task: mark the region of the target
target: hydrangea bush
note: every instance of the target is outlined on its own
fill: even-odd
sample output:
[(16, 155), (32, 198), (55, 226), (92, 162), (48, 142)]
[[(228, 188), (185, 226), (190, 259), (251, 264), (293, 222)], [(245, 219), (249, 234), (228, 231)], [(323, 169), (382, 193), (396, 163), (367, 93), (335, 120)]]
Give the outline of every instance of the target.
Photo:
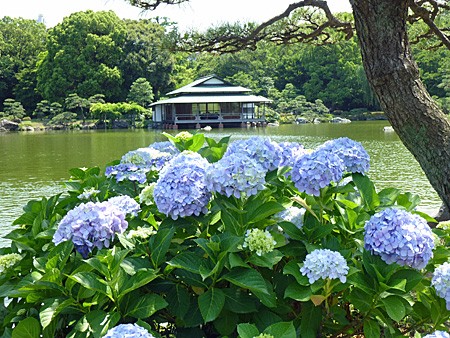
[(368, 176), (369, 158), (360, 143), (344, 138), (330, 141), (307, 152), (300, 143), (279, 143), (260, 137), (230, 142), (229, 136), (219, 140), (184, 132), (178, 135), (165, 134), (169, 140), (131, 151), (102, 171), (99, 167), (71, 169), (66, 193), (29, 202), (6, 238), (11, 241), (10, 247), (0, 249), (1, 266), (0, 283), (0, 337), (27, 338), (182, 337), (287, 337), (447, 337), (449, 328), (450, 274), (450, 231), (446, 226), (429, 227), (430, 217), (416, 210), (419, 198), (392, 188), (377, 191)]

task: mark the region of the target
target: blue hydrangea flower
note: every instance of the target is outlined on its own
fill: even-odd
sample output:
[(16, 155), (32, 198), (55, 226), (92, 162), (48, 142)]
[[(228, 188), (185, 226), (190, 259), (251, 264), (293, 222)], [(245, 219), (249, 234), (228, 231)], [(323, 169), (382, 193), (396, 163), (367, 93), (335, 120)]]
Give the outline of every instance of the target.
[(447, 309), (450, 310), (450, 263), (446, 262), (436, 268), (433, 274), (431, 283), (434, 287), (438, 296), (445, 299)]
[(286, 209), (274, 215), (275, 219), (282, 221), (290, 222), (294, 224), (299, 228), (302, 228), (303, 224), (304, 216), (306, 211), (304, 208), (300, 208), (293, 206), (291, 206)]
[(257, 194), (258, 191), (264, 189), (266, 170), (253, 159), (244, 154), (234, 153), (226, 156), (211, 165), (207, 170), (206, 183), (209, 190), (229, 197), (233, 195), (237, 198), (239, 198), (243, 195), (248, 197)]
[(103, 338), (156, 338), (144, 328), (136, 324), (121, 324), (109, 330)]
[(77, 196), (79, 199), (84, 200), (88, 200), (92, 197), (96, 196), (99, 192), (100, 194), (100, 190), (95, 189), (94, 187), (89, 187), (91, 188), (84, 188), (82, 193)]
[(224, 155), (226, 157), (232, 154), (245, 154), (249, 157), (255, 160), (259, 164), (266, 170), (274, 170), (278, 168), (281, 160), (281, 156), (282, 150), (278, 144), (274, 142), (267, 138), (259, 137), (252, 137), (245, 140), (237, 140), (229, 144), (228, 148)]
[(160, 151), (161, 152), (169, 153), (169, 154), (173, 155), (177, 155), (181, 152), (169, 141), (164, 141), (162, 142), (156, 142), (149, 145), (149, 148), (152, 148)]
[(327, 141), (320, 148), (334, 153), (338, 155), (343, 161), (347, 172), (358, 173), (364, 174), (369, 171), (370, 165), (370, 157), (362, 145), (358, 142), (350, 139), (346, 137), (336, 139)]
[(150, 171), (150, 168), (146, 168), (130, 163), (120, 163), (120, 164), (112, 166), (107, 167), (105, 171), (106, 177), (110, 177), (115, 176), (117, 182), (121, 182), (125, 180), (135, 181), (141, 184), (145, 183), (147, 179), (146, 173)]
[(425, 267), (433, 254), (434, 245), (433, 234), (425, 219), (419, 216), (398, 208), (387, 208), (373, 215), (365, 225), (365, 249), (370, 251), (372, 254), (379, 255), (387, 264), (396, 263), (402, 266), (408, 266), (417, 269), (421, 269)]
[(298, 157), (303, 155), (307, 153), (307, 152), (304, 147), (300, 143), (296, 142), (282, 142), (278, 144), (281, 149), (281, 158), (279, 166), (281, 167), (284, 166), (288, 166), (292, 167)]
[(435, 331), (434, 333), (430, 334), (428, 334), (422, 338), (450, 338), (450, 334), (446, 332), (442, 331)]
[(291, 176), (293, 183), (300, 192), (305, 192), (310, 195), (319, 196), (321, 189), (327, 186), (332, 182), (336, 182), (340, 181), (343, 175), (344, 169), (343, 161), (338, 156), (331, 152), (319, 149), (311, 153), (298, 157), (292, 169)]
[(179, 217), (184, 217), (194, 215), (199, 215), (208, 211), (207, 206), (211, 198), (211, 194), (207, 189), (205, 180), (206, 170), (209, 166), (208, 161), (196, 153), (190, 152), (183, 152), (171, 160), (168, 165), (161, 170), (159, 178), (154, 189), (153, 196), (156, 205), (159, 211), (169, 216), (175, 220)]
[(129, 214), (135, 217), (137, 216), (139, 211), (140, 211), (140, 205), (132, 198), (128, 196), (124, 195), (122, 196), (116, 196), (108, 199), (108, 202), (120, 209), (127, 215)]
[(159, 150), (149, 147), (146, 148), (140, 148), (129, 152), (122, 156), (120, 163), (127, 163), (134, 164), (141, 168), (147, 168), (150, 170), (158, 170), (162, 169), (167, 162), (174, 156), (167, 152), (163, 152)]
[(317, 249), (308, 254), (305, 259), (304, 264), (300, 271), (305, 276), (307, 276), (311, 284), (320, 279), (338, 279), (345, 284), (349, 268), (346, 261), (342, 255), (338, 252), (327, 249)]
[(96, 246), (100, 250), (104, 247), (108, 248), (116, 233), (123, 233), (129, 225), (125, 219), (125, 213), (117, 207), (106, 201), (96, 203), (90, 202), (81, 204), (68, 212), (60, 222), (58, 228), (54, 234), (53, 241), (56, 245), (64, 241), (71, 240), (79, 253), (86, 259), (88, 255)]

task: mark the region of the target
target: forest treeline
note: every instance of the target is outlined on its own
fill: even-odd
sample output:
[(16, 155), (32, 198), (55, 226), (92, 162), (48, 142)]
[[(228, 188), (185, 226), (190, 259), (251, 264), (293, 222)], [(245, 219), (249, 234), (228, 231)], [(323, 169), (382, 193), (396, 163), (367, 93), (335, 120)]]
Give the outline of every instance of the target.
[[(271, 112), (272, 118), (277, 119), (279, 113), (304, 113), (319, 114), (338, 111), (379, 110), (377, 102), (369, 87), (363, 68), (356, 38), (319, 46), (311, 44), (276, 45), (262, 41), (256, 50), (245, 50), (230, 54), (225, 54), (173, 52), (167, 47), (177, 34), (177, 25), (166, 19), (121, 20), (113, 11), (87, 11), (72, 14), (55, 27), (47, 29), (45, 25), (32, 20), (5, 17), (0, 20), (0, 117), (53, 119), (58, 116), (61, 120), (98, 118), (102, 120), (125, 113), (134, 117), (138, 115), (144, 116), (150, 103), (163, 97), (165, 93), (205, 75), (214, 74), (232, 83), (253, 89), (254, 93), (268, 97), (273, 101)], [(429, 92), (434, 96), (445, 111), (450, 113), (450, 52), (445, 48), (434, 46), (426, 39), (413, 46), (413, 52), (422, 72), (421, 76)], [(420, 25), (413, 25), (412, 37), (422, 34)]]

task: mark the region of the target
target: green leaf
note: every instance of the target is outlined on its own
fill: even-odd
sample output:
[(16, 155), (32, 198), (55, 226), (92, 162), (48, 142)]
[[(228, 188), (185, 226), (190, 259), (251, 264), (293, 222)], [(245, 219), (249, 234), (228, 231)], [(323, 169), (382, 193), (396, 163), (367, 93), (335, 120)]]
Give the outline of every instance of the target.
[(236, 329), (236, 327), (239, 321), (239, 317), (236, 313), (227, 311), (223, 311), (219, 317), (213, 322), (214, 326), (218, 332), (221, 336), (226, 337), (232, 334)]
[(77, 282), (87, 289), (99, 292), (104, 295), (108, 296), (112, 299), (111, 291), (104, 281), (95, 274), (91, 272), (85, 271), (87, 272), (79, 272), (74, 275), (70, 275), (69, 278)]
[(313, 294), (311, 288), (307, 286), (300, 285), (296, 283), (292, 283), (287, 286), (284, 296), (286, 298), (290, 298), (301, 302), (305, 302), (309, 300)]
[(302, 307), (302, 311), (303, 315), (301, 319), (300, 331), (302, 338), (316, 338), (319, 327), (322, 320), (322, 312), (321, 307), (314, 306), (312, 302), (306, 302), (308, 303), (303, 303)]
[(120, 289), (118, 297), (119, 299), (126, 294), (143, 286), (149, 283), (158, 277), (155, 270), (149, 269), (139, 270), (133, 275), (127, 278), (127, 279)]
[(189, 150), (195, 152), (199, 151), (203, 146), (205, 142), (205, 138), (204, 134), (200, 133), (193, 135), (193, 136), (190, 140), (186, 141), (186, 150)]
[(383, 304), (389, 317), (395, 321), (399, 321), (403, 319), (404, 318), (406, 314), (406, 310), (402, 300), (401, 300), (399, 296), (389, 296), (380, 300)]
[(285, 208), (284, 206), (277, 202), (271, 201), (265, 203), (261, 204), (256, 208), (249, 208), (249, 212), (247, 215), (247, 220), (249, 224), (258, 222), (262, 220), (266, 219), (275, 214), (286, 209)]
[(166, 300), (168, 303), (168, 310), (176, 316), (182, 319), (186, 314), (189, 308), (191, 300), (190, 301), (190, 296), (187, 290), (181, 285), (177, 284), (167, 293)]
[(16, 327), (13, 329), (12, 334), (12, 338), (39, 338), (40, 336), (41, 331), (41, 327), (38, 320), (36, 318), (32, 317), (28, 317), (18, 323)]
[(279, 222), (278, 224), (284, 231), (289, 237), (295, 240), (301, 240), (305, 239), (305, 234), (294, 224), (290, 222), (288, 222), (282, 221), (284, 222)]
[(372, 210), (376, 208), (376, 207), (380, 205), (380, 201), (375, 189), (374, 185), (368, 177), (358, 173), (352, 174), (353, 180), (355, 184), (360, 192), (365, 204), (368, 208)]
[(255, 270), (251, 269), (239, 268), (235, 268), (227, 274), (221, 278), (224, 279), (238, 286), (243, 288), (248, 289), (254, 292), (259, 292), (263, 294), (270, 295), (266, 285), (264, 278)]
[(405, 292), (409, 292), (423, 280), (425, 276), (421, 273), (418, 271), (414, 269), (402, 269), (402, 270), (395, 272), (391, 277), (389, 281), (389, 285), (394, 284), (399, 280), (406, 280), (405, 291)]
[(256, 305), (257, 299), (249, 295), (243, 290), (239, 288), (233, 288), (231, 289), (222, 289), (225, 295), (225, 303), (224, 308), (232, 312), (243, 314), (241, 313), (250, 313), (258, 311)]
[(58, 315), (61, 311), (65, 310), (72, 305), (75, 304), (75, 300), (71, 298), (66, 300), (56, 299), (52, 299), (44, 302), (42, 309), (39, 314), (41, 324), (43, 329), (49, 326), (52, 322)]
[(144, 319), (149, 317), (158, 311), (169, 305), (161, 296), (154, 294), (144, 294), (146, 295), (131, 298), (131, 300), (128, 304), (127, 311), (125, 314), (125, 317), (129, 316), (140, 319)]
[(173, 259), (167, 262), (168, 265), (194, 273), (199, 274), (199, 269), (202, 262), (202, 257), (191, 252), (182, 252), (174, 257)]
[(153, 264), (155, 268), (159, 267), (165, 260), (165, 256), (170, 246), (170, 244), (176, 230), (172, 227), (173, 228), (165, 228), (159, 229), (156, 235), (152, 236), (149, 242), (150, 253), (150, 257)]
[(369, 319), (365, 319), (364, 322), (364, 328), (363, 326), (364, 332), (364, 336), (367, 338), (377, 338), (381, 337), (381, 332), (380, 327), (377, 321), (375, 320)]
[(295, 326), (294, 328), (293, 322), (280, 322), (271, 325), (264, 330), (264, 333), (266, 333), (278, 338), (292, 338), (297, 336), (296, 333)]
[(246, 323), (242, 323), (237, 326), (237, 330), (240, 338), (253, 338), (259, 335), (260, 333), (257, 327), (253, 324)]
[(198, 302), (200, 310), (205, 323), (215, 320), (221, 312), (225, 302), (225, 295), (221, 289), (217, 288), (210, 288), (208, 291), (202, 294), (198, 298)]
[(253, 264), (257, 266), (269, 268), (270, 269), (276, 264), (283, 258), (283, 254), (279, 251), (277, 250), (273, 250), (273, 251), (266, 253), (261, 256), (256, 255), (252, 255), (249, 259), (248, 262)]
[(76, 335), (73, 337), (90, 337), (99, 338), (104, 336), (108, 330), (116, 325), (120, 319), (120, 314), (116, 312), (107, 313), (107, 312), (100, 310), (94, 310), (89, 312), (76, 323), (74, 331), (77, 331), (84, 334), (80, 335)]
[(48, 260), (46, 264), (46, 270), (49, 270), (55, 268), (60, 268), (65, 265), (65, 264), (69, 258), (71, 253), (72, 253), (74, 247), (72, 241), (65, 241), (59, 244), (51, 250), (48, 256)]

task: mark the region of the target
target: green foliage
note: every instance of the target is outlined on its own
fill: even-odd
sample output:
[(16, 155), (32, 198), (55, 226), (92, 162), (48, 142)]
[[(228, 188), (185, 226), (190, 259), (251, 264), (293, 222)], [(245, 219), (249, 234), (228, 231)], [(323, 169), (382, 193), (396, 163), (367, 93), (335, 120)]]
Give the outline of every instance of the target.
[(138, 78), (132, 85), (128, 94), (127, 99), (129, 102), (137, 104), (143, 107), (148, 107), (150, 103), (152, 103), (153, 99), (153, 95), (152, 88), (151, 84), (144, 78)]
[[(363, 237), (365, 221), (376, 212), (386, 207), (395, 206), (413, 211), (418, 202), (417, 197), (392, 188), (377, 192), (370, 178), (360, 174), (348, 175), (343, 184), (333, 184), (323, 189), (319, 197), (301, 194), (284, 175), (286, 168), (267, 173), (266, 188), (254, 196), (239, 198), (214, 195), (207, 214), (173, 220), (160, 213), (154, 205), (141, 205), (139, 216), (128, 218), (128, 231), (118, 236), (109, 248), (96, 249), (84, 260), (69, 241), (54, 245), (51, 240), (59, 222), (64, 215), (82, 202), (80, 194), (90, 189), (98, 191), (89, 199), (100, 202), (125, 190), (135, 199), (146, 185), (135, 185), (126, 181), (119, 183), (104, 176), (98, 168), (71, 169), (66, 193), (28, 202), (23, 213), (14, 223), (17, 227), (5, 237), (11, 240), (11, 247), (0, 249), (0, 254), (19, 253), (22, 259), (0, 274), (0, 299), (8, 301), (2, 306), (0, 332), (4, 337), (101, 337), (110, 328), (120, 323), (136, 322), (168, 336), (236, 336), (253, 338), (257, 336), (290, 337), (344, 336), (361, 335), (369, 337), (412, 335), (444, 328), (450, 315), (444, 300), (438, 297), (430, 286), (430, 272), (449, 258), (450, 232), (446, 226), (434, 230), (439, 239), (434, 257), (423, 271), (386, 263), (365, 251)], [(318, 248), (324, 248), (341, 252), (350, 268), (345, 284), (336, 279), (319, 280), (311, 284), (299, 271), (306, 254)], [(197, 151), (211, 162), (219, 160), (227, 148), (229, 137), (217, 141), (200, 134), (181, 133), (175, 136), (165, 135), (181, 150)], [(255, 228), (269, 231), (276, 241), (274, 250), (259, 256), (243, 246), (246, 231)], [(306, 209), (302, 229), (287, 221), (281, 221), (273, 216), (291, 204)], [(153, 229), (153, 234), (146, 238), (127, 236), (139, 227)], [(148, 184), (157, 180), (158, 172), (148, 174)]]
[(49, 122), (49, 124), (54, 125), (59, 125), (65, 127), (63, 128), (67, 128), (72, 122), (76, 120), (77, 115), (76, 113), (68, 112), (64, 112), (54, 116)]
[(3, 104), (4, 108), (4, 112), (6, 116), (8, 116), (13, 119), (20, 119), (24, 117), (25, 115), (25, 111), (21, 103), (14, 100), (14, 99), (9, 98), (4, 100)]

